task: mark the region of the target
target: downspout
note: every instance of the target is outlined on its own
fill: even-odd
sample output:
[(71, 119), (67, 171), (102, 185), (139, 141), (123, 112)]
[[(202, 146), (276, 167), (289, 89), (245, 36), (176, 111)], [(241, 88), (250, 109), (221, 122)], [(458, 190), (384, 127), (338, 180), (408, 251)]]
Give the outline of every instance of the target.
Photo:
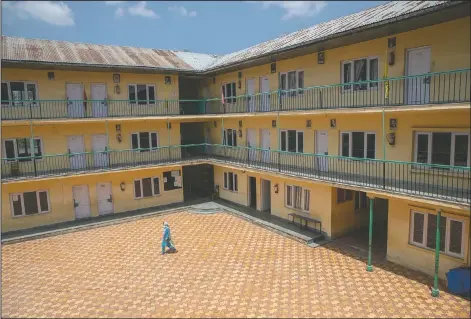
[(33, 164), (35, 176), (37, 176), (36, 158), (35, 153), (34, 145), (34, 141), (33, 124), (31, 119), (30, 121), (30, 145), (31, 153)]
[(436, 231), (436, 242), (435, 257), (435, 261), (434, 282), (434, 287), (432, 288), (431, 295), (434, 297), (438, 297), (439, 295), (438, 281), (439, 281), (439, 266), (440, 244), (440, 225), (441, 213), (441, 209), (437, 210)]

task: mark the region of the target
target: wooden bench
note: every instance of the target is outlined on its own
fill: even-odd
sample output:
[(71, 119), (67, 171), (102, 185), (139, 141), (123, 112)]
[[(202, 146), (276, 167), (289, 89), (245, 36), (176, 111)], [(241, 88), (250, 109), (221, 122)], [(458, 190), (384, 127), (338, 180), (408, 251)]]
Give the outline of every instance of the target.
[(291, 213), (287, 215), (292, 217), (292, 223), (294, 224), (295, 217), (296, 219), (297, 217), (300, 221), (300, 227), (302, 230), (303, 226), (303, 220), (304, 222), (304, 228), (308, 229), (308, 222), (310, 222), (314, 223), (314, 228), (317, 232), (317, 224), (319, 224), (319, 233), (323, 232), (322, 231), (322, 222), (313, 218), (301, 215), (295, 213)]

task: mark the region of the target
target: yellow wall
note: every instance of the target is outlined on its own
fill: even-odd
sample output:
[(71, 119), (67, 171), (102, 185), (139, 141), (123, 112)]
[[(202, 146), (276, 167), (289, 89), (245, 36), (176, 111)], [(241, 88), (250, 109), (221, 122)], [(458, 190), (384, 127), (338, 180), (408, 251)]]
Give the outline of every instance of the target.
[(355, 212), (355, 192), (352, 191), (352, 199), (341, 203), (337, 203), (337, 188), (332, 187), (332, 197), (331, 222), (332, 226), (331, 237), (335, 238), (356, 230), (368, 225), (369, 216), (367, 210), (361, 209)]
[[(279, 73), (295, 70), (304, 70), (305, 87), (341, 83), (341, 62), (352, 59), (375, 56), (379, 57), (379, 76), (383, 76), (388, 37), (371, 40), (325, 51), (325, 64), (317, 64), (317, 52), (303, 56), (277, 61), (277, 73), (271, 74), (269, 64), (236, 71), (216, 76), (216, 83), (209, 82), (209, 90), (211, 97), (221, 98), (221, 87), (223, 83), (238, 81), (238, 71), (242, 72), (241, 89), (237, 88), (237, 95), (242, 95), (246, 93), (246, 81), (251, 78), (255, 78), (255, 93), (260, 92), (259, 77), (264, 76), (269, 76), (270, 91), (278, 90), (278, 81)], [(431, 72), (445, 71), (470, 67), (470, 16), (464, 18), (407, 32), (391, 35), (396, 37), (395, 64), (388, 67), (388, 77), (405, 76), (405, 63), (406, 49), (410, 49), (425, 46), (431, 46)], [(450, 38), (450, 34), (456, 35)]]
[[(410, 218), (411, 210), (425, 212), (436, 213), (437, 207), (418, 208), (417, 206), (425, 206), (420, 204), (409, 202), (402, 200), (390, 198), (389, 201), (388, 224), (388, 240), (387, 257), (390, 261), (433, 275), (435, 262), (435, 254), (434, 250), (426, 249), (409, 244)], [(469, 230), (469, 211), (460, 211), (444, 210), (441, 216), (448, 217), (464, 221), (465, 239), (463, 248), (465, 253), (463, 259), (452, 257), (441, 253), (440, 257), (439, 276), (445, 280), (445, 275), (450, 269), (461, 266), (470, 265), (469, 256), (470, 249), (469, 244), (470, 237)]]
[[(98, 216), (98, 212), (96, 192), (96, 187), (97, 183), (106, 182), (111, 182), (114, 207), (115, 213), (130, 211), (145, 208), (169, 204), (183, 201), (183, 188), (169, 191), (164, 191), (163, 184), (163, 172), (173, 170), (180, 170), (181, 175), (183, 175), (182, 167), (173, 167), (171, 168), (156, 168), (89, 175), (76, 176), (68, 178), (58, 179), (49, 179), (29, 182), (9, 183), (2, 185), (2, 231), (5, 232), (61, 222), (74, 220), (75, 216), (74, 212), (72, 187), (75, 185), (88, 185), (91, 210), (92, 217)], [(49, 213), (17, 217), (12, 217), (12, 213), (10, 203), (10, 194), (20, 192), (34, 191), (36, 190), (48, 190), (49, 194), (51, 209)], [(153, 197), (140, 199), (134, 199), (134, 187), (133, 180), (146, 177), (160, 177), (161, 195)], [(120, 184), (122, 182), (126, 183), (125, 191), (121, 191)]]

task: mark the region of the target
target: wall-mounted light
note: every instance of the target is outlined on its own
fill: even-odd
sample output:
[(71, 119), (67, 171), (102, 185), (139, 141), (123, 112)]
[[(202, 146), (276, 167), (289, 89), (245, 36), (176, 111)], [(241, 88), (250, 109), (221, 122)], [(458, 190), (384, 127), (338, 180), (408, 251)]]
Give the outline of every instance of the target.
[(276, 127), (277, 123), (276, 124), (276, 120), (272, 120), (272, 127)]
[(312, 125), (311, 120), (306, 120), (306, 126), (307, 128), (311, 128), (311, 123)]
[(165, 76), (164, 80), (165, 78), (165, 84), (171, 84), (171, 76)]
[(275, 184), (274, 187), (274, 191), (277, 195), (279, 191), (279, 187), (278, 184)]
[(330, 126), (331, 128), (335, 128), (336, 126), (336, 119), (330, 119)]
[(120, 93), (120, 88), (118, 84), (114, 87), (114, 92), (119, 95)]
[(122, 141), (122, 137), (121, 133), (118, 133), (116, 136), (118, 142), (121, 143)]
[(213, 122), (214, 128), (217, 128), (217, 122), (215, 121)]
[(55, 79), (55, 75), (54, 72), (48, 72), (48, 80), (54, 80)]
[(396, 130), (397, 128), (397, 119), (393, 118), (391, 118), (389, 122), (391, 123), (389, 123), (390, 125), (390, 130)]
[(325, 52), (318, 52), (318, 64), (324, 64), (325, 60)]
[(116, 126), (115, 127), (117, 132), (121, 132), (121, 125), (120, 124), (116, 124)]
[(242, 127), (242, 120), (239, 120), (238, 125), (239, 123), (239, 127)]
[(242, 129), (239, 129), (238, 133), (239, 131), (239, 136), (241, 139), (242, 135)]
[(271, 73), (276, 73), (276, 63), (271, 63), (270, 67), (271, 69)]
[(125, 184), (126, 183), (122, 182), (120, 184), (120, 188), (123, 192), (125, 189)]
[(395, 133), (393, 132), (394, 133), (389, 133), (386, 137), (387, 141), (389, 145), (395, 145)]

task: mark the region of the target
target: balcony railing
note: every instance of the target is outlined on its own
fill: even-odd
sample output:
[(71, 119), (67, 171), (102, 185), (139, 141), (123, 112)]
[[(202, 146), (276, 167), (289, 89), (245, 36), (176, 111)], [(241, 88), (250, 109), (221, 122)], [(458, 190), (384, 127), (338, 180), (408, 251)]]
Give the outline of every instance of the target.
[(370, 81), (354, 82), (277, 91), (230, 97), (199, 100), (145, 100), (141, 101), (119, 100), (24, 100), (2, 101), (2, 120), (39, 119), (128, 117), (133, 116), (143, 117), (156, 116), (175, 116), (181, 114), (212, 114), (266, 112), (350, 108), (359, 108), (385, 106), (420, 105), (466, 102), (470, 102), (470, 88), (471, 80), (470, 69), (464, 69), (444, 72), (429, 73), (421, 75), (396, 77)]
[(2, 159), (2, 179), (7, 180), (24, 179), (49, 176), (70, 175), (92, 172), (108, 171), (174, 164), (186, 165), (196, 161), (202, 161), (214, 164), (222, 163), (265, 171), (277, 172), (282, 174), (329, 182), (336, 184), (383, 190), (390, 192), (463, 203), (471, 203), (471, 167), (450, 166), (371, 159), (363, 159), (338, 156), (274, 151), (264, 149), (207, 144), (195, 144), (163, 147), (150, 149), (112, 150), (94, 153), (78, 153)]

